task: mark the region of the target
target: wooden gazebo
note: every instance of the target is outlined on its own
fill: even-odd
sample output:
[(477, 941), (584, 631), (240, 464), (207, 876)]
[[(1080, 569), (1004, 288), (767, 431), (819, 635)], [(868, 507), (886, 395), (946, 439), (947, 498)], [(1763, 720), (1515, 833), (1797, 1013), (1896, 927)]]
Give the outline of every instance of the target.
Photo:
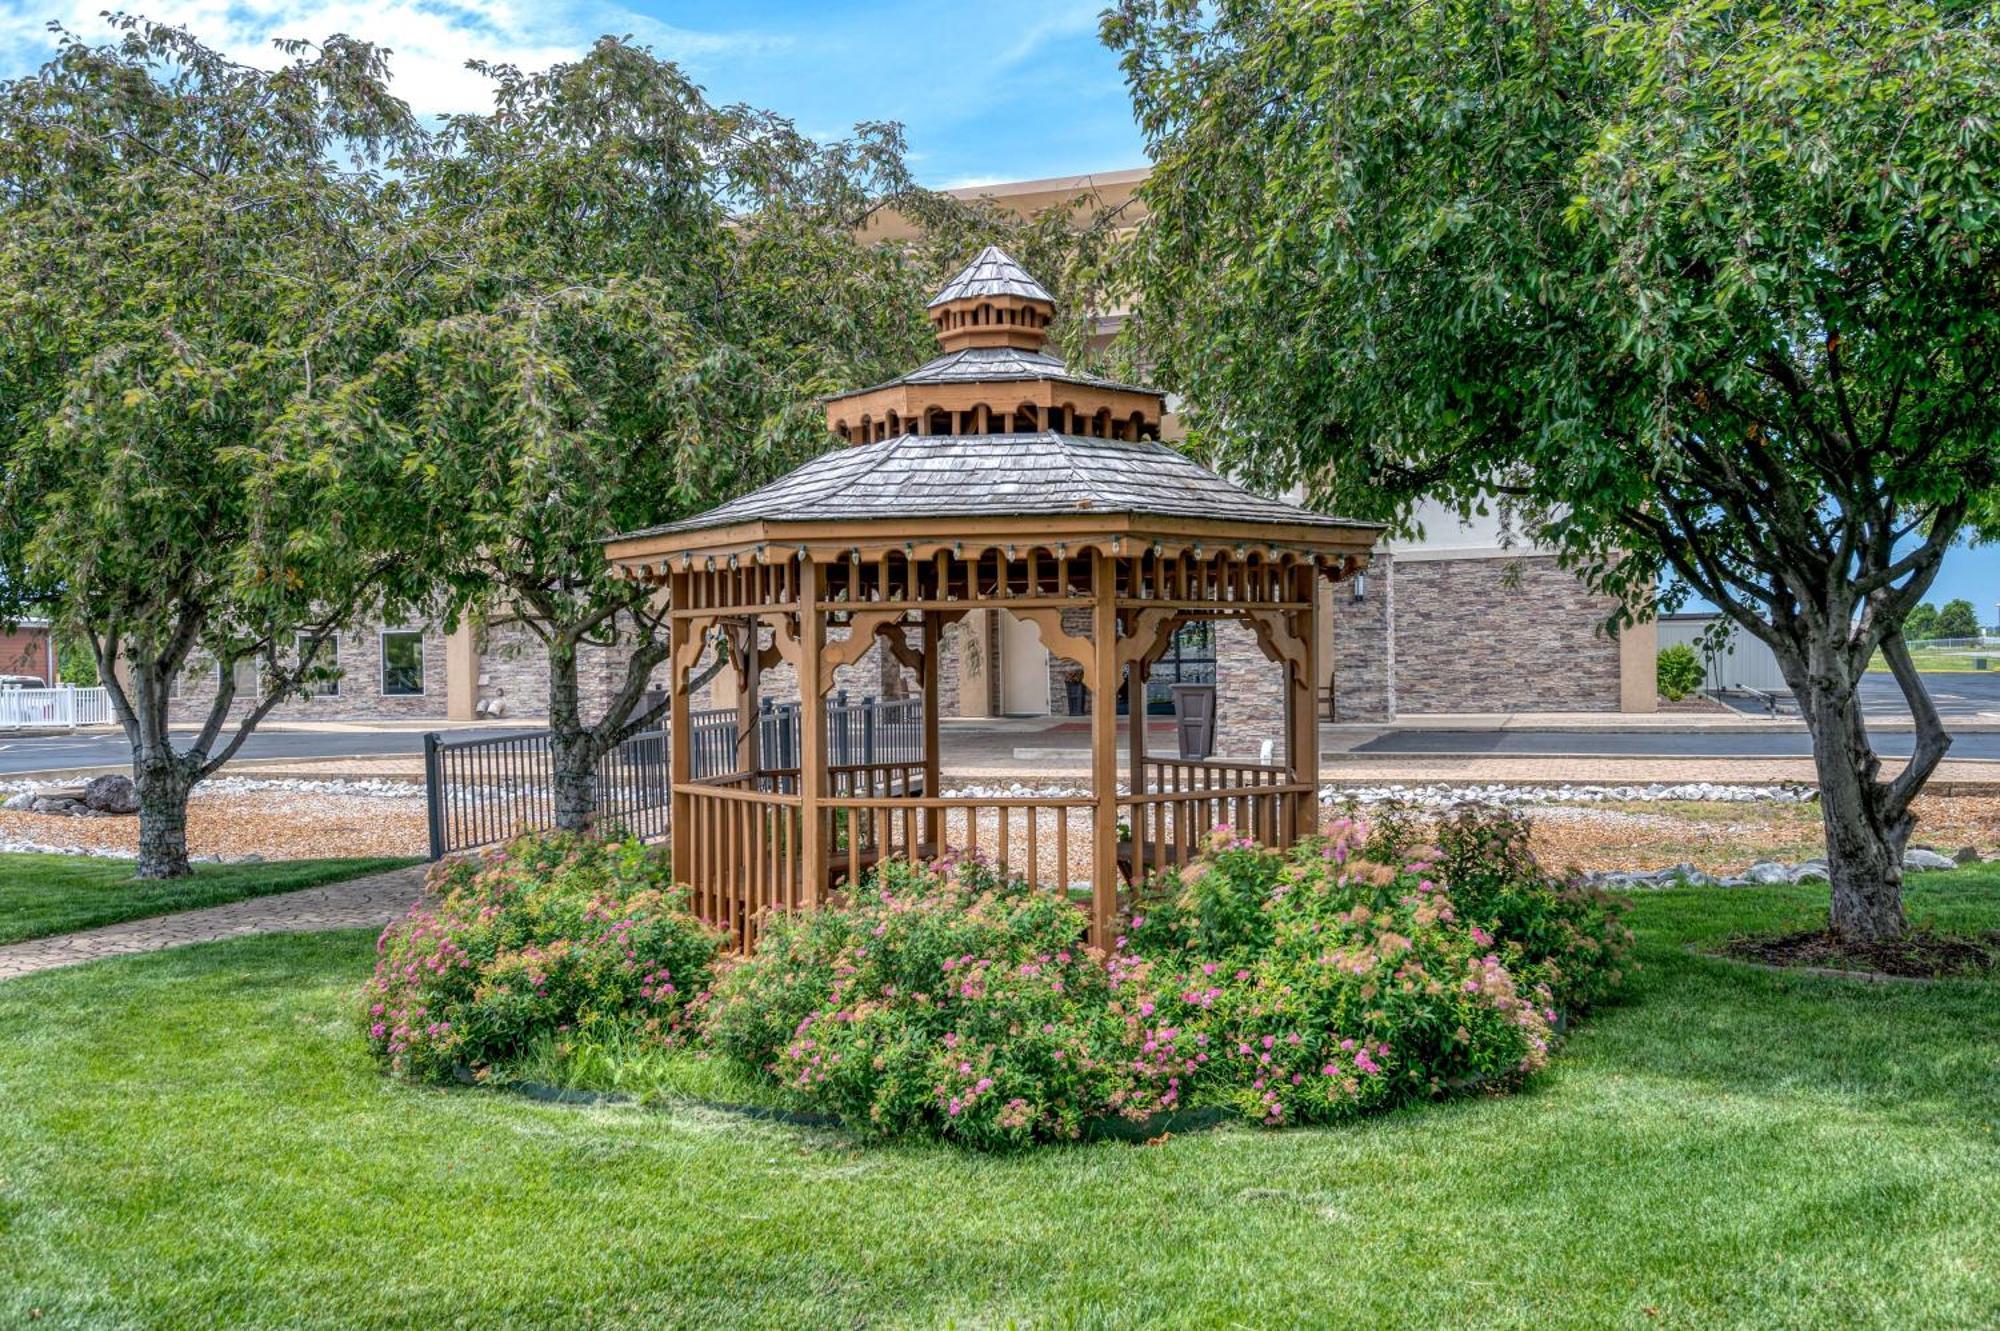
[[(1109, 940), (1122, 886), (1187, 858), (1219, 823), (1279, 845), (1317, 828), (1317, 580), (1355, 574), (1381, 530), (1252, 494), (1157, 441), (1164, 407), (1160, 393), (1073, 372), (1041, 346), (1054, 303), (1003, 251), (987, 248), (928, 307), (945, 354), (906, 377), (828, 401), (828, 427), (848, 443), (768, 486), (696, 518), (611, 539), (606, 554), (623, 575), (666, 589), (676, 644), (669, 663), (673, 865), (704, 915), (750, 943), (763, 912), (817, 903), (886, 858), (978, 851), (1039, 887), (1088, 894), (1094, 941)], [(939, 664), (947, 627), (971, 612), (998, 608), (1035, 625), (1045, 646), (1080, 665), (1090, 699), (1091, 793), (1005, 798), (945, 795), (939, 748)], [(1190, 620), (1241, 620), (1285, 673), (1285, 741), (1280, 761), (1184, 760), (1147, 754), (1142, 706), (1132, 707), (1128, 780), (1120, 786), (1117, 693), (1127, 679), (1140, 700), (1149, 664)], [(916, 676), (922, 705), (920, 761), (830, 765), (825, 699), (838, 666), (859, 660), (877, 640)], [(690, 757), (690, 678), (718, 641), (728, 641), (739, 688), (737, 771), (695, 780)], [(794, 675), (800, 708), (796, 767), (765, 765), (758, 752), (759, 695), (784, 672)]]

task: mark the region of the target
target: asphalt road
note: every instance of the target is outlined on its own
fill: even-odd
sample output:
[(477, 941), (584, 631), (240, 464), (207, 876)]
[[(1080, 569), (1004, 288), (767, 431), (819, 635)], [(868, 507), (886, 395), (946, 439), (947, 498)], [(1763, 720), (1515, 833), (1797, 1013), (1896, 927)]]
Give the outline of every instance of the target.
[[(1809, 738), (1801, 731), (1750, 733), (1639, 730), (1574, 732), (1409, 730), (1391, 732), (1358, 746), (1353, 752), (1383, 754), (1587, 755), (1625, 757), (1809, 757)], [(414, 730), (338, 732), (294, 731), (279, 728), (254, 732), (238, 755), (244, 758), (308, 758), (421, 754), (422, 732)], [(0, 731), (0, 776), (72, 767), (117, 766), (130, 760), (124, 737), (113, 734), (61, 735), (12, 738)], [(1947, 723), (1982, 713), (2000, 713), (2000, 672), (1932, 673), (1925, 678)], [(1905, 715), (1900, 693), (1887, 673), (1870, 673), (1863, 684), (1871, 716)], [(1958, 734), (1951, 750), (1951, 757), (2000, 759), (2000, 734)], [(1876, 749), (1886, 756), (1908, 756), (1911, 734), (1883, 729), (1875, 734)]]
[[(243, 758), (300, 758), (421, 754), (424, 743), (420, 731), (381, 731), (330, 733), (275, 730), (253, 732), (236, 756)], [(10, 738), (0, 731), (0, 775), (74, 767), (113, 766), (130, 762), (130, 747), (121, 734), (58, 735)], [(177, 742), (186, 743), (187, 736), (177, 736)]]

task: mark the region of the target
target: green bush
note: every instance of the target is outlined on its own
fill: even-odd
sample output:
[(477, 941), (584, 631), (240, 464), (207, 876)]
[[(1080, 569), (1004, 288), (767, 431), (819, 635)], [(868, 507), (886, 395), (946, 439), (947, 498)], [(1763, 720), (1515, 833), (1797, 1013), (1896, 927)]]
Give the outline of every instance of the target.
[[(1264, 849), (1222, 827), (1195, 864), (1162, 878), (1108, 955), (1081, 947), (1084, 913), (1056, 896), (1002, 881), (976, 862), (931, 869), (891, 863), (853, 903), (773, 920), (753, 957), (727, 967), (716, 983), (707, 1028), (716, 1049), (802, 1107), (833, 1113), (872, 1135), (937, 1137), (985, 1146), (1077, 1136), (1093, 1118), (1142, 1119), (1168, 1109), (1221, 1107), (1267, 1125), (1327, 1121), (1394, 1104), (1512, 1083), (1546, 1062), (1558, 1013), (1601, 999), (1619, 985), (1628, 936), (1603, 898), (1548, 877), (1526, 852), (1526, 827), (1498, 815), (1465, 815), (1447, 828), (1448, 851), (1424, 846), (1402, 860), (1375, 858), (1366, 826), (1347, 820), (1284, 853)], [(1444, 885), (1446, 859), (1468, 878), (1463, 901)]]
[(1499, 941), (1510, 969), (1522, 983), (1547, 987), (1556, 1008), (1572, 1017), (1613, 996), (1634, 964), (1630, 959), (1633, 933), (1622, 921), (1624, 903), (1585, 883), (1573, 872), (1561, 877), (1547, 873), (1530, 847), (1532, 822), (1519, 814), (1495, 806), (1463, 805), (1441, 818), (1436, 825), (1436, 874), (1447, 883), (1459, 916)]
[(1078, 1136), (1091, 1118), (1120, 1113), (1143, 1116), (1158, 1106), (1158, 1097), (1142, 1098), (1129, 1064), (1132, 1024), (1116, 971), (1079, 943), (1087, 917), (1067, 900), (1000, 879), (976, 860), (931, 867), (887, 863), (851, 905), (785, 914), (770, 921), (752, 956), (725, 969), (715, 987), (708, 1028), (717, 1050), (769, 1079), (797, 1106), (840, 1115), (854, 1129), (877, 1136), (930, 1136), (985, 1146)]
[(522, 838), (499, 851), (439, 864), (429, 886), (442, 898), (434, 908), (418, 908), (380, 936), (377, 966), (365, 990), (365, 1024), (371, 1047), (397, 1076), (443, 1080), (465, 1066), (481, 1074), (557, 1037), (678, 1043), (690, 1029), (690, 1015), (703, 998), (725, 936), (686, 913), (684, 891), (672, 885), (667, 858), (635, 841), (611, 843), (565, 834)]
[(1220, 828), (1207, 856), (1162, 885), (1168, 893), (1135, 917), (1129, 941), (1134, 955), (1156, 966), (1155, 988), (1171, 996), (1158, 1007), (1156, 1020), (1203, 1038), (1211, 1055), (1191, 1081), (1192, 1102), (1221, 1104), (1267, 1125), (1329, 1121), (1394, 1104), (1513, 1082), (1546, 1063), (1556, 1014), (1554, 995), (1545, 983), (1526, 983), (1509, 969), (1518, 952), (1463, 916), (1424, 852), (1402, 865), (1371, 858), (1366, 827), (1343, 819), (1327, 835), (1280, 852), (1261, 849)]
[(1670, 645), (1657, 653), (1657, 686), (1660, 694), (1671, 701), (1679, 701), (1698, 691), (1703, 686), (1705, 671), (1700, 656), (1690, 644)]

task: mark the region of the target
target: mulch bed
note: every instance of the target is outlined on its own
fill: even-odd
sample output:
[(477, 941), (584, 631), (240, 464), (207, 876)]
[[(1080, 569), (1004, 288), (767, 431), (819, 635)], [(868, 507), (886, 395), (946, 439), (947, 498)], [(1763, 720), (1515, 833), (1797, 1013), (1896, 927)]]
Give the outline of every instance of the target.
[(1717, 949), (1717, 954), (1767, 967), (1854, 975), (1863, 979), (1878, 976), (1906, 979), (1979, 978), (2000, 972), (2000, 930), (1974, 935), (1949, 935), (1917, 930), (1898, 942), (1873, 944), (1843, 941), (1824, 929), (1774, 936), (1751, 936), (1732, 939)]

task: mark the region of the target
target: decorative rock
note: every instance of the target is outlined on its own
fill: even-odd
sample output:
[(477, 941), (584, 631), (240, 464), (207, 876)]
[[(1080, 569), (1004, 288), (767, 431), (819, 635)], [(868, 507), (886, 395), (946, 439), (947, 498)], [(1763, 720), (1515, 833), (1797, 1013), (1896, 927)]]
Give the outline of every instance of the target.
[(1808, 881), (1829, 881), (1828, 866), (1822, 861), (1813, 860), (1800, 864), (1791, 871), (1789, 881), (1796, 884)]
[(37, 798), (33, 790), (19, 792), (0, 803), (0, 810), (17, 811), (27, 811), (31, 810)]
[(84, 787), (83, 801), (90, 809), (109, 814), (133, 814), (139, 810), (139, 802), (134, 784), (128, 776), (113, 774), (93, 778)]
[(1970, 845), (1961, 848), (1952, 855), (1953, 862), (1959, 865), (1969, 865), (1981, 863), (1981, 857), (1978, 849)]
[(1903, 859), (1903, 867), (1907, 870), (1924, 871), (1953, 869), (1958, 864), (1951, 858), (1925, 848), (1913, 848), (1906, 850)]
[(1748, 883), (1763, 885), (1786, 883), (1793, 881), (1791, 868), (1783, 863), (1771, 861), (1754, 863), (1742, 875)]
[(77, 807), (81, 807), (78, 801), (66, 798), (37, 797), (30, 807), (33, 812), (48, 814), (67, 814)]
[(1817, 801), (1817, 789), (1799, 785), (1730, 785), (1705, 782), (1670, 784), (1657, 782), (1644, 785), (1575, 785), (1558, 783), (1530, 786), (1512, 786), (1497, 784), (1454, 786), (1440, 783), (1412, 786), (1399, 783), (1376, 786), (1322, 788), (1321, 802), (1328, 805), (1396, 803), (1426, 811), (1442, 811), (1466, 803), (1529, 807), (1557, 804), (1585, 804), (1615, 802), (1644, 803), (1688, 801), (1735, 803), (1801, 804)]

